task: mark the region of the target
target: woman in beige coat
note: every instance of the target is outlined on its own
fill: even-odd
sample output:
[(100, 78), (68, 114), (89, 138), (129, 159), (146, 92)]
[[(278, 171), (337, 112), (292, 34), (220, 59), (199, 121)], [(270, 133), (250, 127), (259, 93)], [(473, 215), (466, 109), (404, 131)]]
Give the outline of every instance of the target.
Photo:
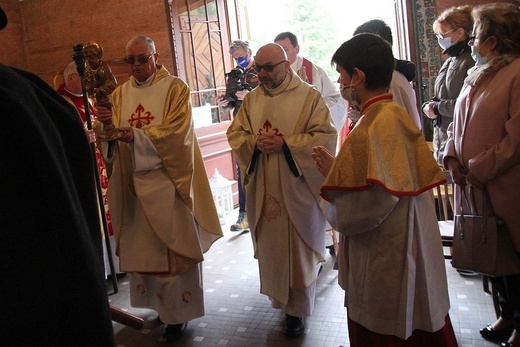
[[(469, 44), (472, 48), (472, 55), (476, 62), (476, 66), (470, 70), (455, 107), (454, 120), (449, 130), (449, 136), (445, 151), (444, 166), (449, 169), (457, 187), (455, 194), (455, 213), (461, 213), (461, 188), (471, 192), (477, 206), (482, 197), (483, 188), (487, 189), (494, 214), (503, 221), (513, 241), (516, 251), (520, 253), (520, 219), (519, 215), (520, 187), (520, 9), (515, 5), (495, 3), (476, 7), (472, 13), (475, 22)], [(509, 339), (503, 342), (501, 346), (520, 346), (520, 275), (492, 278), (492, 283), (499, 293), (499, 299), (502, 311), (501, 316), (496, 322), (484, 328), (480, 332), (485, 339), (497, 341)]]

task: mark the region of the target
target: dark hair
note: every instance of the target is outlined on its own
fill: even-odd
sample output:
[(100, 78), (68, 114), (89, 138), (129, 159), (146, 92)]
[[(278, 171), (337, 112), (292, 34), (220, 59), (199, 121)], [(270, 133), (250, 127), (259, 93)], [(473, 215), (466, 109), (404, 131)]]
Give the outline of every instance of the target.
[(378, 19), (374, 19), (366, 22), (357, 27), (353, 34), (355, 35), (362, 33), (370, 33), (375, 34), (379, 36), (391, 44), (392, 46), (393, 42), (392, 32), (389, 26), (383, 21)]
[(289, 38), (290, 41), (293, 47), (299, 46), (298, 45), (298, 40), (295, 34), (294, 34), (290, 32), (282, 32), (275, 37), (274, 42), (283, 40), (287, 38)]
[(395, 65), (395, 61), (390, 43), (378, 36), (370, 33), (362, 33), (355, 36), (341, 45), (336, 51), (331, 59), (331, 63), (341, 67), (351, 76), (352, 76), (356, 67), (365, 74), (366, 79), (365, 84), (365, 88), (369, 90), (373, 90), (381, 88), (389, 88)]

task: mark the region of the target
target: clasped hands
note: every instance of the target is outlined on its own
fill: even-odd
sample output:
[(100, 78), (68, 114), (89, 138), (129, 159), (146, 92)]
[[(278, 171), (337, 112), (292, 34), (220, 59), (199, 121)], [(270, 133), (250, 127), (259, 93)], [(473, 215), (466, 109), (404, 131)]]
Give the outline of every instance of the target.
[(435, 119), (438, 117), (436, 113), (435, 115), (435, 111), (434, 108), (435, 102), (431, 101), (432, 102), (425, 103), (423, 108), (422, 110), (425, 115), (429, 118), (431, 119)]
[[(103, 107), (105, 106), (96, 105), (97, 115), (97, 120), (105, 125), (108, 125), (113, 123), (112, 117), (112, 113), (111, 108)], [(117, 140), (128, 143), (133, 142), (134, 138), (134, 131), (132, 127), (120, 127), (119, 129), (124, 134)]]
[(257, 141), (256, 146), (262, 153), (267, 154), (273, 154), (281, 151), (284, 143), (283, 137), (270, 133), (259, 135)]
[(484, 183), (483, 183), (475, 177), (475, 175), (467, 171), (463, 165), (454, 157), (446, 157), (445, 160), (446, 166), (449, 170), (451, 176), (454, 183), (464, 188), (467, 183), (479, 189), (484, 189)]

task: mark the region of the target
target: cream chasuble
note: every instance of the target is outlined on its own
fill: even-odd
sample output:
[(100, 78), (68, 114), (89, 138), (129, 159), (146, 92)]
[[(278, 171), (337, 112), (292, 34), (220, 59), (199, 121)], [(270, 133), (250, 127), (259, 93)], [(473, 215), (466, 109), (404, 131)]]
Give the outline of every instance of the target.
[(115, 90), (112, 96), (113, 102), (114, 123), (117, 127), (130, 126), (135, 127), (133, 143), (116, 142), (113, 155), (106, 160), (112, 163), (112, 174), (109, 181), (108, 196), (113, 215), (114, 230), (117, 238), (121, 269), (131, 273), (131, 301), (133, 306), (156, 309), (165, 323), (177, 324), (204, 314), (201, 261), (204, 253), (222, 233), (192, 123), (189, 88), (181, 80), (172, 76), (162, 66), (148, 85), (138, 87), (133, 78)]
[[(331, 122), (329, 112), (319, 92), (305, 84), (291, 71), (281, 87), (267, 92), (260, 86), (247, 95), (237, 116), (228, 130), (228, 139), (237, 156), (243, 175), (243, 182), (247, 198), (246, 202), (250, 226), (261, 278), (261, 292), (272, 299), (274, 307), (283, 308), (286, 313), (299, 316), (311, 315), (314, 299), (314, 286), (316, 278), (316, 265), (323, 260), (325, 227), (326, 222), (319, 205), (322, 201), (319, 195), (319, 188), (323, 180), (313, 163), (310, 155), (313, 146), (321, 144), (334, 151), (336, 131)], [(266, 133), (272, 133), (283, 137), (290, 153), (290, 159), (282, 152), (269, 155), (259, 154), (256, 161), (252, 162), (257, 136)], [(295, 166), (292, 170), (287, 160), (295, 162)]]

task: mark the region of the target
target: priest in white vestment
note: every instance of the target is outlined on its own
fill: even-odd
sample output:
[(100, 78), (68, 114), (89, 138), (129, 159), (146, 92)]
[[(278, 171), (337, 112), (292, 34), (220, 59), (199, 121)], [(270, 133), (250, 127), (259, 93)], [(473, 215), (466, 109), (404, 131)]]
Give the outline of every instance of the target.
[(261, 285), (260, 291), (269, 297), (273, 307), (282, 309), (287, 316), (285, 335), (290, 338), (300, 336), (304, 331), (303, 317), (310, 316), (314, 308), (315, 290), (318, 264), (324, 261), (324, 235), (326, 228), (326, 221), (320, 207), (323, 202), (319, 190), (324, 178), (316, 170), (310, 154), (314, 146), (322, 145), (334, 152), (337, 136), (337, 132), (332, 123), (329, 111), (320, 93), (299, 78), (290, 68), (290, 64), (282, 47), (277, 44), (268, 44), (260, 49), (255, 58), (255, 63), (261, 85), (246, 95), (241, 108), (227, 131), (228, 139), (243, 173), (242, 178), (247, 198), (247, 208), (255, 255), (258, 260)]
[(106, 125), (112, 120), (122, 133), (122, 137), (103, 147), (107, 163), (111, 165), (111, 174), (109, 179), (108, 198), (112, 213), (112, 220), (117, 241), (121, 270), (130, 273), (130, 296), (132, 306), (152, 309), (158, 312), (161, 321), (168, 324), (163, 339), (170, 341), (179, 339), (184, 331), (187, 321), (204, 315), (202, 268), (203, 254), (222, 233), (192, 121), (189, 87), (181, 80), (173, 76), (162, 66), (156, 63), (158, 57), (153, 41), (147, 37), (139, 36), (127, 43), (125, 60), (129, 66), (131, 74), (130, 80), (117, 88), (112, 95), (112, 110), (98, 106), (98, 119)]
[(314, 156), (321, 171), (328, 174), (321, 191), (331, 203), (329, 221), (341, 234), (339, 257), (339, 283), (346, 293), (345, 304), (347, 308), (350, 345), (354, 347), (375, 346), (433, 346), (437, 347), (458, 346), (448, 315), (449, 299), (442, 245), (431, 188), (445, 182), (444, 177), (429, 149), (425, 139), (405, 110), (392, 100), (392, 95), (387, 94), (395, 64), (391, 46), (384, 40), (375, 34), (359, 34), (343, 44), (333, 56), (332, 61), (336, 64), (347, 101), (360, 106), (361, 117), (347, 137), (332, 165), (327, 167), (323, 148), (316, 148)]
[(339, 132), (344, 126), (347, 116), (346, 102), (342, 98), (338, 89), (323, 69), (307, 59), (299, 55), (300, 47), (296, 35), (291, 32), (282, 32), (275, 37), (274, 42), (280, 44), (284, 49), (291, 64), (291, 67), (302, 80), (314, 86), (322, 95), (326, 104), (329, 109), (333, 123)]

